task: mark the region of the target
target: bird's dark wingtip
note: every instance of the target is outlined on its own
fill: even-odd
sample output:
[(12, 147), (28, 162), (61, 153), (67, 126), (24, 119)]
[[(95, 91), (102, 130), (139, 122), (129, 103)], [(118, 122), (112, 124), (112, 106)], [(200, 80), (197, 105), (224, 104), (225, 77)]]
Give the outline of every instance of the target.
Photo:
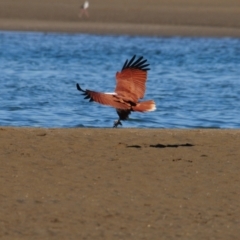
[(126, 61), (122, 68), (122, 72), (124, 69), (131, 68), (137, 69), (141, 70), (146, 71), (150, 70), (150, 68), (145, 68), (150, 65), (147, 63), (147, 59), (143, 59), (145, 58), (143, 56), (137, 57), (139, 58), (135, 60), (136, 56), (135, 54), (130, 60), (131, 61), (126, 60)]
[(84, 92), (85, 92), (80, 86), (78, 83), (76, 84), (77, 90)]

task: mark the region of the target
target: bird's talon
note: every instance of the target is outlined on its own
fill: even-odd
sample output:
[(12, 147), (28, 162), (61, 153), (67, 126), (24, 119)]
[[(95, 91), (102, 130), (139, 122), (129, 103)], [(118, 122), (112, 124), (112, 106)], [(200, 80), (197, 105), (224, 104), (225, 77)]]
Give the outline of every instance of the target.
[(118, 120), (114, 121), (114, 123), (113, 128), (117, 128), (118, 125), (121, 125), (122, 127), (122, 124), (120, 120)]

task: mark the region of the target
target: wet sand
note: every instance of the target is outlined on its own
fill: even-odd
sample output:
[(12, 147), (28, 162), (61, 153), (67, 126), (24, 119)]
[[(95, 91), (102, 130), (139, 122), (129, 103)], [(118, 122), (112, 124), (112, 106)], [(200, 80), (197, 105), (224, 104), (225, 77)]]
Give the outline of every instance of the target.
[(1, 182), (0, 239), (105, 239), (207, 239), (238, 239), (240, 232), (240, 179), (239, 175), (240, 167), (240, 130), (170, 130), (150, 129), (59, 129), (15, 128), (1, 127), (0, 132), (0, 155), (1, 163), (0, 174)]
[(229, 36), (236, 37), (240, 37), (240, 0), (214, 0), (210, 1), (204, 0), (147, 0), (133, 0), (129, 1), (125, 0), (91, 0), (89, 10), (90, 18), (82, 17), (78, 17), (81, 1), (71, 0), (17, 0), (0, 0), (0, 30), (7, 30), (35, 31), (52, 32), (88, 33), (99, 34), (120, 34), (137, 35), (160, 36), (208, 36), (225, 37)]

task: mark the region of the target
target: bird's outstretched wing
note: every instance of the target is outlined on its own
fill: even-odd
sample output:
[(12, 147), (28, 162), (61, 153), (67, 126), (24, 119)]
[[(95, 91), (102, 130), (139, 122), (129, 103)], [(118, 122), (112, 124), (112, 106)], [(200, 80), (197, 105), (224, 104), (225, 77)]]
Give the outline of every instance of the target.
[(147, 71), (151, 69), (147, 67), (150, 65), (146, 62), (148, 61), (142, 57), (139, 57), (136, 61), (135, 59), (136, 57), (135, 54), (129, 62), (127, 59), (121, 71), (116, 73), (116, 79), (117, 83), (116, 85), (115, 92), (120, 96), (126, 97), (130, 100), (134, 102), (135, 102), (139, 101), (137, 100), (144, 97), (145, 89), (146, 89)]
[(93, 101), (97, 102), (101, 104), (111, 106), (118, 109), (129, 109), (131, 108), (130, 104), (126, 102), (119, 98), (118, 97), (116, 94), (109, 94), (98, 92), (92, 91), (87, 89), (85, 90), (82, 89), (79, 84), (76, 84), (77, 89), (82, 92), (85, 97), (84, 99), (89, 99), (90, 102)]

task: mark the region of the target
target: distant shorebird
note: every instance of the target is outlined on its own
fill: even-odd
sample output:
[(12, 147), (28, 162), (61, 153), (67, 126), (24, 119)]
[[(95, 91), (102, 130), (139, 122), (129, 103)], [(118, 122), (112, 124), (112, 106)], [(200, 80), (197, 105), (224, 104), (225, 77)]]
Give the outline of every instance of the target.
[(80, 9), (79, 16), (80, 18), (85, 14), (88, 18), (89, 16), (87, 9), (89, 8), (89, 2), (87, 1), (85, 1), (82, 5)]
[(149, 100), (140, 102), (138, 100), (143, 98), (145, 93), (147, 76), (147, 71), (149, 70), (147, 60), (142, 57), (140, 57), (135, 61), (136, 56), (134, 55), (129, 62), (127, 59), (122, 68), (121, 72), (116, 72), (116, 87), (114, 93), (104, 93), (92, 91), (87, 89), (83, 90), (78, 83), (76, 85), (78, 90), (82, 92), (85, 97), (84, 99), (90, 99), (89, 102), (93, 101), (116, 108), (119, 119), (115, 121), (113, 127), (117, 127), (118, 125), (122, 125), (121, 120), (127, 120), (130, 113), (135, 111), (139, 112), (154, 111), (156, 108), (155, 102), (153, 100)]

